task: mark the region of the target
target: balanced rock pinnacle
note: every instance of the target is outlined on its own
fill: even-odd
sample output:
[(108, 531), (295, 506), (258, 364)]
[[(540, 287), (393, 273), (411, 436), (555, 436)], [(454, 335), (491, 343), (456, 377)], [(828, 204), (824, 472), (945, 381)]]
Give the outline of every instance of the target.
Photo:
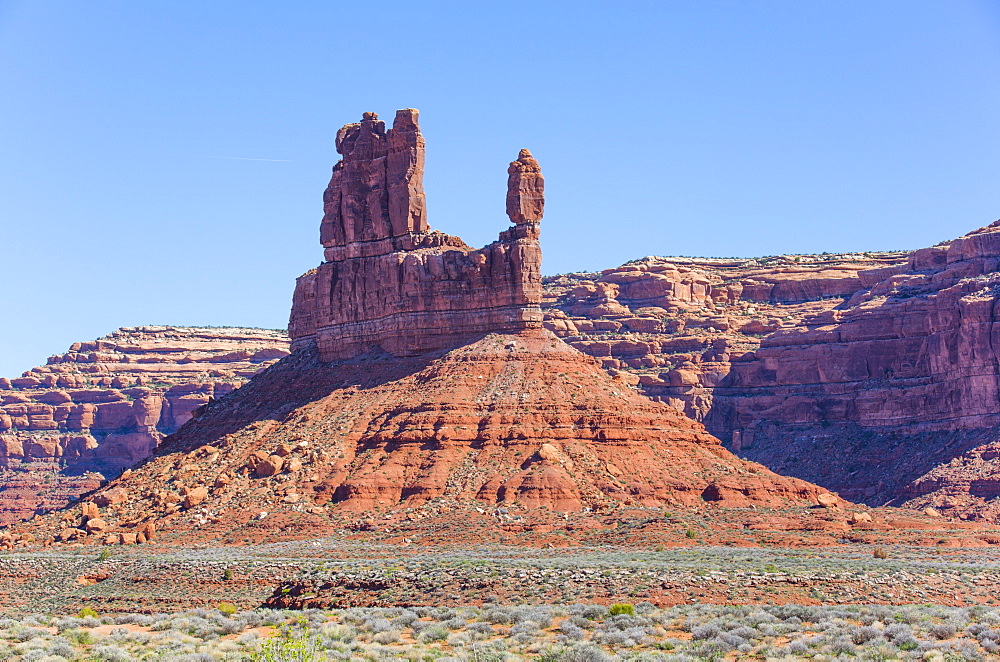
[(527, 149), (521, 149), (517, 160), (510, 163), (508, 170), (508, 188), (506, 202), (506, 211), (512, 223), (522, 224), (540, 221), (543, 215), (544, 205), (544, 179), (538, 162)]

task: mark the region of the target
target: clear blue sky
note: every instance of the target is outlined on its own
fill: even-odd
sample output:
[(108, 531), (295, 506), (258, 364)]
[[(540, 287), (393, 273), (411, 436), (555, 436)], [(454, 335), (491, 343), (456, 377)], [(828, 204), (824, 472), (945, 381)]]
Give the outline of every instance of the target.
[(0, 265), (0, 376), (14, 376), (78, 340), (92, 339), (124, 325), (191, 324), (285, 326), (295, 276), (320, 262), (321, 195), (335, 159), (335, 129), (371, 109), (390, 118), (395, 108), (418, 107), (428, 145), (426, 184), (431, 225), (481, 246), (504, 228), (505, 167), (523, 146), (532, 149), (546, 173), (545, 273), (607, 268), (647, 254), (742, 256), (782, 253), (915, 248), (959, 235), (1000, 218), (1000, 4), (994, 0), (787, 0), (399, 2), (172, 0), (0, 0)]

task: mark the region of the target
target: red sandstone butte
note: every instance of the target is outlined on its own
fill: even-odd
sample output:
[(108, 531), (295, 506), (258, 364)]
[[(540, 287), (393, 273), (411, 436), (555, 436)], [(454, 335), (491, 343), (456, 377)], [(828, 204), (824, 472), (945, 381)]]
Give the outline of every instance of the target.
[[(326, 194), (322, 237), (327, 261), (298, 280), (291, 316), (292, 353), (204, 412), (162, 443), (151, 458), (91, 498), (110, 505), (102, 518), (108, 529), (126, 533), (153, 522), (157, 531), (193, 536), (209, 522), (218, 537), (308, 513), (315, 530), (289, 525), (286, 536), (299, 537), (331, 527), (330, 516), (429, 507), (444, 503), (507, 504), (566, 512), (632, 506), (843, 506), (840, 498), (804, 481), (778, 476), (761, 466), (735, 457), (704, 429), (669, 406), (645, 398), (542, 327), (539, 229), (544, 181), (536, 161), (524, 150), (509, 169), (507, 205), (512, 225), (491, 245), (475, 251), (456, 238), (427, 229), (420, 183), (423, 142), (417, 131), (416, 110), (403, 110), (388, 132), (373, 112), (338, 133), (338, 149), (342, 155)], [(34, 520), (37, 534), (54, 536), (76, 518), (72, 513)]]

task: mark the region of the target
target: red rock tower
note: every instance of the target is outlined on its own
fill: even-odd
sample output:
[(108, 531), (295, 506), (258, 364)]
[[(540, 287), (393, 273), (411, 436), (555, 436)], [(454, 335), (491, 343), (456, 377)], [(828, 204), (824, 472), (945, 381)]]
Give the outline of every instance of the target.
[(415, 109), (398, 110), (391, 130), (373, 113), (365, 113), (361, 121), (339, 129), (336, 145), (342, 159), (336, 164), (325, 194), (320, 243), (325, 247), (325, 262), (297, 280), (289, 327), (294, 349), (315, 343), (323, 360), (346, 359), (377, 348), (400, 357), (453, 347), (491, 332), (509, 333), (541, 328), (541, 253), (538, 241), (543, 204), (543, 179), (537, 161), (524, 149), (509, 168), (507, 211), (514, 226), (501, 233), (499, 240), (481, 249), (473, 249), (457, 238), (428, 228), (423, 187), (424, 146)]
[(517, 160), (512, 162), (508, 169), (508, 187), (506, 209), (512, 223), (521, 224), (537, 222), (541, 220), (544, 208), (544, 181), (539, 164), (527, 149), (521, 149)]

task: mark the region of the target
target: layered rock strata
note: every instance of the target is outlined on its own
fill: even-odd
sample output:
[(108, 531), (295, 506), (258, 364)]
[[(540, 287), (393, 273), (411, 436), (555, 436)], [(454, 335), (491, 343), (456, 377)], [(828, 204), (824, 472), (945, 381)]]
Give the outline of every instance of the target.
[(705, 425), (733, 449), (780, 472), (799, 476), (872, 504), (935, 505), (950, 515), (995, 517), (985, 503), (996, 496), (988, 450), (975, 450), (997, 438), (1000, 410), (996, 314), (1000, 256), (1000, 225), (993, 224), (956, 240), (915, 252), (824, 256), (789, 256), (750, 260), (696, 260), (681, 258), (648, 258), (597, 274), (576, 274), (546, 280), (546, 326), (614, 372), (621, 371), (649, 396), (669, 403)]
[(458, 238), (428, 229), (422, 182), (425, 143), (419, 133), (416, 109), (399, 110), (389, 131), (374, 113), (366, 113), (361, 123), (344, 126), (338, 134), (337, 149), (341, 156), (324, 196), (325, 213), (321, 226), (321, 242), (325, 248), (325, 262), (297, 280), (289, 326), (294, 348), (316, 345), (323, 360), (345, 359), (378, 347), (396, 356), (414, 355), (449, 347), (492, 331), (511, 332), (541, 327), (541, 254), (538, 240), (544, 182), (537, 163), (526, 149), (511, 166), (507, 210), (514, 225), (500, 234), (499, 240), (481, 249), (472, 249)]
[(281, 332), (251, 329), (160, 327), (126, 327), (95, 341), (74, 343), (67, 352), (50, 357), (45, 365), (34, 368), (17, 379), (0, 378), (0, 524), (67, 502), (75, 495), (98, 486), (102, 479), (116, 476), (121, 470), (149, 456), (163, 437), (177, 430), (205, 404), (234, 390), (257, 372), (289, 353), (287, 336)]
[[(699, 425), (667, 405), (650, 401), (600, 369), (596, 362), (542, 328), (539, 230), (544, 182), (536, 160), (525, 149), (509, 167), (507, 211), (514, 225), (486, 249), (472, 250), (457, 239), (426, 229), (419, 177), (423, 142), (414, 132), (417, 111), (406, 110), (387, 133), (373, 113), (338, 133), (339, 162), (325, 200), (323, 240), (327, 262), (298, 280), (290, 319), (294, 352), (234, 392), (211, 404), (157, 448), (152, 457), (84, 503), (78, 522), (72, 512), (33, 523), (48, 540), (135, 541), (146, 528), (189, 535), (205, 524), (230, 536), (268, 518), (308, 513), (320, 529), (329, 515), (422, 508), (435, 503), (513, 504), (556, 511), (612, 510), (620, 506), (661, 507), (843, 506), (844, 502), (826, 490), (735, 457)], [(390, 205), (392, 187), (410, 197)], [(406, 222), (395, 223), (392, 209), (406, 210)], [(101, 520), (100, 530), (90, 531), (91, 516)], [(291, 526), (290, 537), (311, 533)]]

